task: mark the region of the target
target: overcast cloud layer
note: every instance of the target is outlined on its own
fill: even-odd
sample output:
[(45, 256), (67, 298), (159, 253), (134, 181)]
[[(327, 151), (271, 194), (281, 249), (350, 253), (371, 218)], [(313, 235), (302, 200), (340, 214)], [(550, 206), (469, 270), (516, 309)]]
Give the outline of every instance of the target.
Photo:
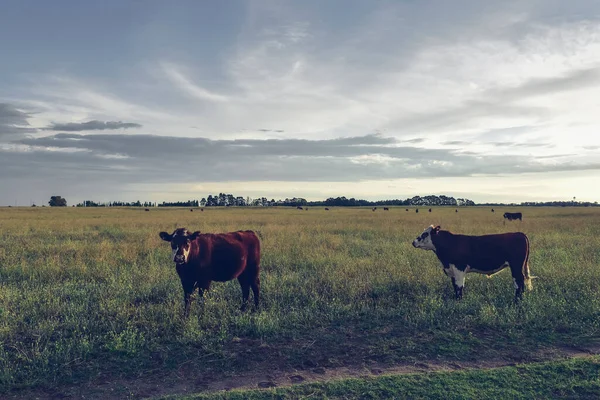
[(360, 1), (305, 2), (253, 1), (224, 4), (180, 1), (176, 6), (157, 1), (138, 3), (110, 1), (98, 3), (63, 1), (48, 3), (8, 3), (0, 19), (0, 205), (46, 202), (51, 194), (61, 194), (72, 203), (88, 198), (99, 200), (182, 200), (221, 191), (241, 195), (276, 197), (302, 196), (313, 200), (340, 195), (368, 198), (393, 198), (427, 194), (467, 195), (479, 201), (511, 201), (561, 199), (599, 200), (600, 188), (586, 182), (600, 179), (600, 102), (600, 5), (596, 0), (560, 1), (511, 1), (495, 4), (472, 1), (438, 1), (414, 2)]

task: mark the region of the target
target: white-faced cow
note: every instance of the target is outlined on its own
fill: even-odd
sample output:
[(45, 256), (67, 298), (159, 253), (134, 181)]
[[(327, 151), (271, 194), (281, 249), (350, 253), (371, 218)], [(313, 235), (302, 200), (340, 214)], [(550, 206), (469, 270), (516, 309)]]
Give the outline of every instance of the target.
[(171, 234), (164, 232), (159, 233), (160, 238), (171, 243), (172, 259), (175, 263), (176, 269), (181, 281), (184, 293), (185, 317), (189, 314), (191, 296), (197, 287), (201, 296), (209, 288), (212, 281), (224, 282), (238, 278), (242, 291), (243, 300), (241, 310), (245, 310), (248, 303), (250, 288), (253, 292), (255, 305), (258, 308), (260, 283), (259, 277), (260, 251), (260, 242), (255, 232), (249, 230), (218, 234), (202, 234), (198, 231), (191, 233), (184, 228), (178, 228)]
[(520, 299), (525, 288), (531, 289), (531, 278), (528, 264), (529, 252), (529, 241), (527, 236), (521, 232), (486, 235), (480, 236), (471, 236), (456, 234), (444, 230), (440, 230), (440, 226), (431, 225), (411, 243), (416, 248), (434, 251), (442, 265), (445, 274), (451, 278), (457, 300), (462, 298), (466, 273), (474, 272), (490, 276), (510, 266), (510, 268), (516, 290), (515, 295), (515, 302)]

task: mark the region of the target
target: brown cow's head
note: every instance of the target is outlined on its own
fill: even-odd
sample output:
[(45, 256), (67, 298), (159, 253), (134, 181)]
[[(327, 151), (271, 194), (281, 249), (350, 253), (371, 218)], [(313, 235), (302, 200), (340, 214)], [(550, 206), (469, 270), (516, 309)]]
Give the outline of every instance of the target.
[(432, 239), (432, 235), (437, 235), (440, 230), (440, 226), (435, 226), (431, 225), (424, 230), (422, 234), (415, 239), (412, 244), (415, 248), (419, 248), (427, 250), (431, 250), (435, 251), (436, 249)]
[(181, 265), (187, 263), (192, 241), (196, 239), (201, 232), (197, 231), (191, 234), (184, 228), (178, 228), (171, 235), (166, 232), (160, 232), (159, 235), (163, 240), (170, 242), (172, 250), (173, 261), (178, 265)]

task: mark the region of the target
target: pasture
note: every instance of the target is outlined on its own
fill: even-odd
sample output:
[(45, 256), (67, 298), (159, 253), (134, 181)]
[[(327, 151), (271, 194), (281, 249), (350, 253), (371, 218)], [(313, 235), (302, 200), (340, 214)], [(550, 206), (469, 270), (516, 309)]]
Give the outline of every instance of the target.
[[(223, 387), (214, 384), (237, 376), (272, 377), (280, 372), (292, 375), (341, 369), (370, 370), (398, 365), (441, 365), (469, 363), (496, 365), (546, 360), (582, 346), (591, 346), (600, 335), (600, 208), (519, 208), (524, 220), (503, 223), (502, 214), (513, 209), (491, 208), (438, 208), (405, 211), (405, 207), (390, 207), (389, 211), (354, 208), (311, 207), (307, 212), (291, 208), (209, 208), (191, 213), (188, 208), (138, 208), (0, 208), (0, 394), (18, 396), (62, 393), (104, 397), (109, 389), (118, 398), (196, 392)], [(204, 232), (224, 232), (245, 229), (259, 230), (262, 236), (261, 307), (257, 312), (240, 313), (241, 293), (238, 282), (214, 283), (203, 302), (193, 301), (189, 320), (182, 319), (182, 289), (171, 259), (170, 246), (159, 238), (158, 231), (173, 231), (177, 226)], [(434, 253), (412, 248), (411, 241), (432, 223), (456, 233), (477, 234), (524, 231), (531, 241), (530, 268), (537, 278), (519, 306), (513, 304), (514, 288), (508, 269), (490, 278), (473, 273), (467, 276), (463, 301), (455, 301), (451, 281), (444, 275)]]

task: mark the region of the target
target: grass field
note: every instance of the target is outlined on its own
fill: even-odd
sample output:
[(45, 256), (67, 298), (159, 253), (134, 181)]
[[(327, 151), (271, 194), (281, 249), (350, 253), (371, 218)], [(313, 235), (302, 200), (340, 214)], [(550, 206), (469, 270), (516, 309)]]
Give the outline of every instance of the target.
[[(188, 209), (108, 209), (0, 208), (0, 393), (28, 390), (51, 391), (72, 385), (143, 379), (169, 384), (192, 379), (200, 391), (211, 381), (248, 372), (387, 365), (425, 361), (473, 361), (489, 359), (525, 362), (539, 359), (540, 350), (587, 345), (600, 336), (600, 208), (521, 208), (525, 220), (503, 224), (501, 208), (492, 214), (488, 208), (434, 208), (432, 213), (405, 212), (403, 207), (383, 210), (311, 207), (308, 212), (294, 209), (207, 209), (191, 213)], [(241, 292), (237, 282), (215, 283), (202, 306), (194, 301), (190, 319), (182, 320), (182, 291), (170, 257), (169, 245), (159, 239), (157, 232), (183, 226), (204, 232), (222, 232), (243, 229), (259, 230), (262, 235), (262, 308), (256, 313), (240, 313)], [(479, 234), (521, 230), (529, 235), (531, 246), (530, 269), (538, 278), (520, 306), (513, 306), (514, 289), (508, 269), (491, 278), (469, 273), (462, 302), (455, 301), (449, 279), (444, 275), (434, 254), (412, 248), (411, 241), (431, 223), (458, 233)]]

